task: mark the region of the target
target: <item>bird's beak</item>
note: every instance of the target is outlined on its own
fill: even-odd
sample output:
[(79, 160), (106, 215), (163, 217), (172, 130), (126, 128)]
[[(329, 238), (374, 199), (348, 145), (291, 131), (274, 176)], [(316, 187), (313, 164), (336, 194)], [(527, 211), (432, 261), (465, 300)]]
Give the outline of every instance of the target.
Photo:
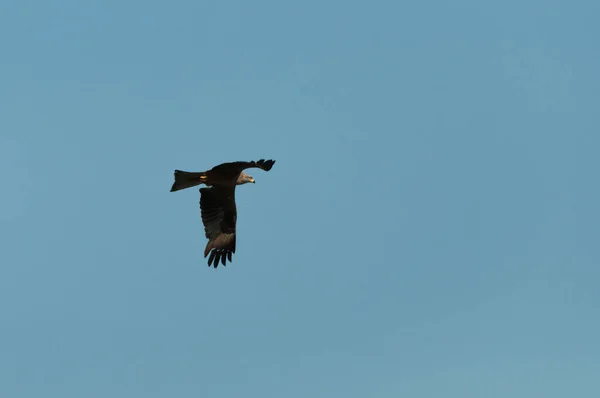
[(255, 184), (255, 181), (253, 177), (250, 181), (251, 181), (251, 183)]

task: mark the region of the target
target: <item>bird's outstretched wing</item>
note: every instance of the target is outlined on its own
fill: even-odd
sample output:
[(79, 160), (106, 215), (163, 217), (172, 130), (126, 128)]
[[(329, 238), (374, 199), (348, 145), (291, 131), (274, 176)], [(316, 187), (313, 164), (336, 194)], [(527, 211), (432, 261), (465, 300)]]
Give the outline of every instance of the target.
[(208, 261), (208, 266), (214, 265), (215, 269), (218, 265), (219, 261), (225, 266), (227, 260), (232, 261), (232, 254), (235, 253), (236, 243), (236, 224), (237, 214), (234, 194), (235, 187), (214, 186), (212, 188), (200, 188), (200, 204), (202, 221), (204, 225), (206, 238), (209, 239), (204, 252), (204, 258), (210, 253)]
[(211, 170), (220, 172), (227, 170), (235, 171), (237, 173), (249, 168), (258, 168), (267, 171), (271, 170), (276, 160), (271, 160), (259, 159), (261, 160), (248, 162), (246, 161), (241, 161), (224, 163), (215, 167)]

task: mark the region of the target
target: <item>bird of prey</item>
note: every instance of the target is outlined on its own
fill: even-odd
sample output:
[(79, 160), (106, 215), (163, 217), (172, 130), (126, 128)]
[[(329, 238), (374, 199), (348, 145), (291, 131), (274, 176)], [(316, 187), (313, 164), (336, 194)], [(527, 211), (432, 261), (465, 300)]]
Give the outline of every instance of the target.
[(255, 183), (254, 178), (243, 171), (248, 168), (259, 168), (265, 171), (270, 171), (276, 161), (262, 159), (258, 161), (243, 162), (243, 161), (224, 163), (204, 172), (189, 172), (178, 170), (174, 171), (174, 181), (171, 192), (203, 184), (208, 187), (200, 189), (200, 200), (201, 218), (204, 225), (205, 235), (208, 240), (204, 253), (205, 259), (209, 253), (208, 266), (214, 265), (216, 269), (220, 260), (224, 267), (227, 260), (232, 261), (232, 256), (236, 248), (236, 229), (237, 213), (235, 201), (235, 186), (247, 183)]

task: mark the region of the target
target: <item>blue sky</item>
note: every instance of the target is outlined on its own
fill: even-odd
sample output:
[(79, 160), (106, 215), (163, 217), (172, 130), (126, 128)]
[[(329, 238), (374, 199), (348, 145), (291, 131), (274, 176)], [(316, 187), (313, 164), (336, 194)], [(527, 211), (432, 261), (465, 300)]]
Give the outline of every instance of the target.
[[(402, 397), (543, 397), (600, 395), (599, 238), (600, 57), (597, 1), (412, 2), (302, 1), (32, 1), (4, 2), (0, 7), (0, 177), (3, 185), (0, 218), (0, 395), (4, 397)], [(225, 161), (277, 159), (271, 172), (251, 171), (258, 183), (238, 188), (238, 247), (231, 266), (209, 270), (202, 255), (205, 242), (199, 214), (197, 188), (170, 194), (173, 169), (202, 171)]]

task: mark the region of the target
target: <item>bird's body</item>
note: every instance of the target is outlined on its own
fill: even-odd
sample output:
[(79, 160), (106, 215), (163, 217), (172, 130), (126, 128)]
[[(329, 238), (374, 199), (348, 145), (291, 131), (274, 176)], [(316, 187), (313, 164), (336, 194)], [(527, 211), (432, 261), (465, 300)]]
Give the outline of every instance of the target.
[(187, 172), (176, 169), (174, 174), (175, 180), (171, 188), (171, 192), (203, 184), (208, 188), (200, 188), (200, 200), (201, 216), (204, 226), (206, 236), (209, 240), (204, 251), (204, 258), (210, 253), (208, 261), (209, 268), (212, 264), (216, 268), (219, 262), (226, 266), (226, 260), (232, 261), (232, 254), (235, 253), (237, 212), (235, 201), (235, 189), (237, 185), (256, 182), (253, 177), (242, 171), (248, 168), (259, 168), (266, 171), (271, 169), (275, 161), (262, 159), (257, 162), (236, 162), (224, 163), (204, 172)]

